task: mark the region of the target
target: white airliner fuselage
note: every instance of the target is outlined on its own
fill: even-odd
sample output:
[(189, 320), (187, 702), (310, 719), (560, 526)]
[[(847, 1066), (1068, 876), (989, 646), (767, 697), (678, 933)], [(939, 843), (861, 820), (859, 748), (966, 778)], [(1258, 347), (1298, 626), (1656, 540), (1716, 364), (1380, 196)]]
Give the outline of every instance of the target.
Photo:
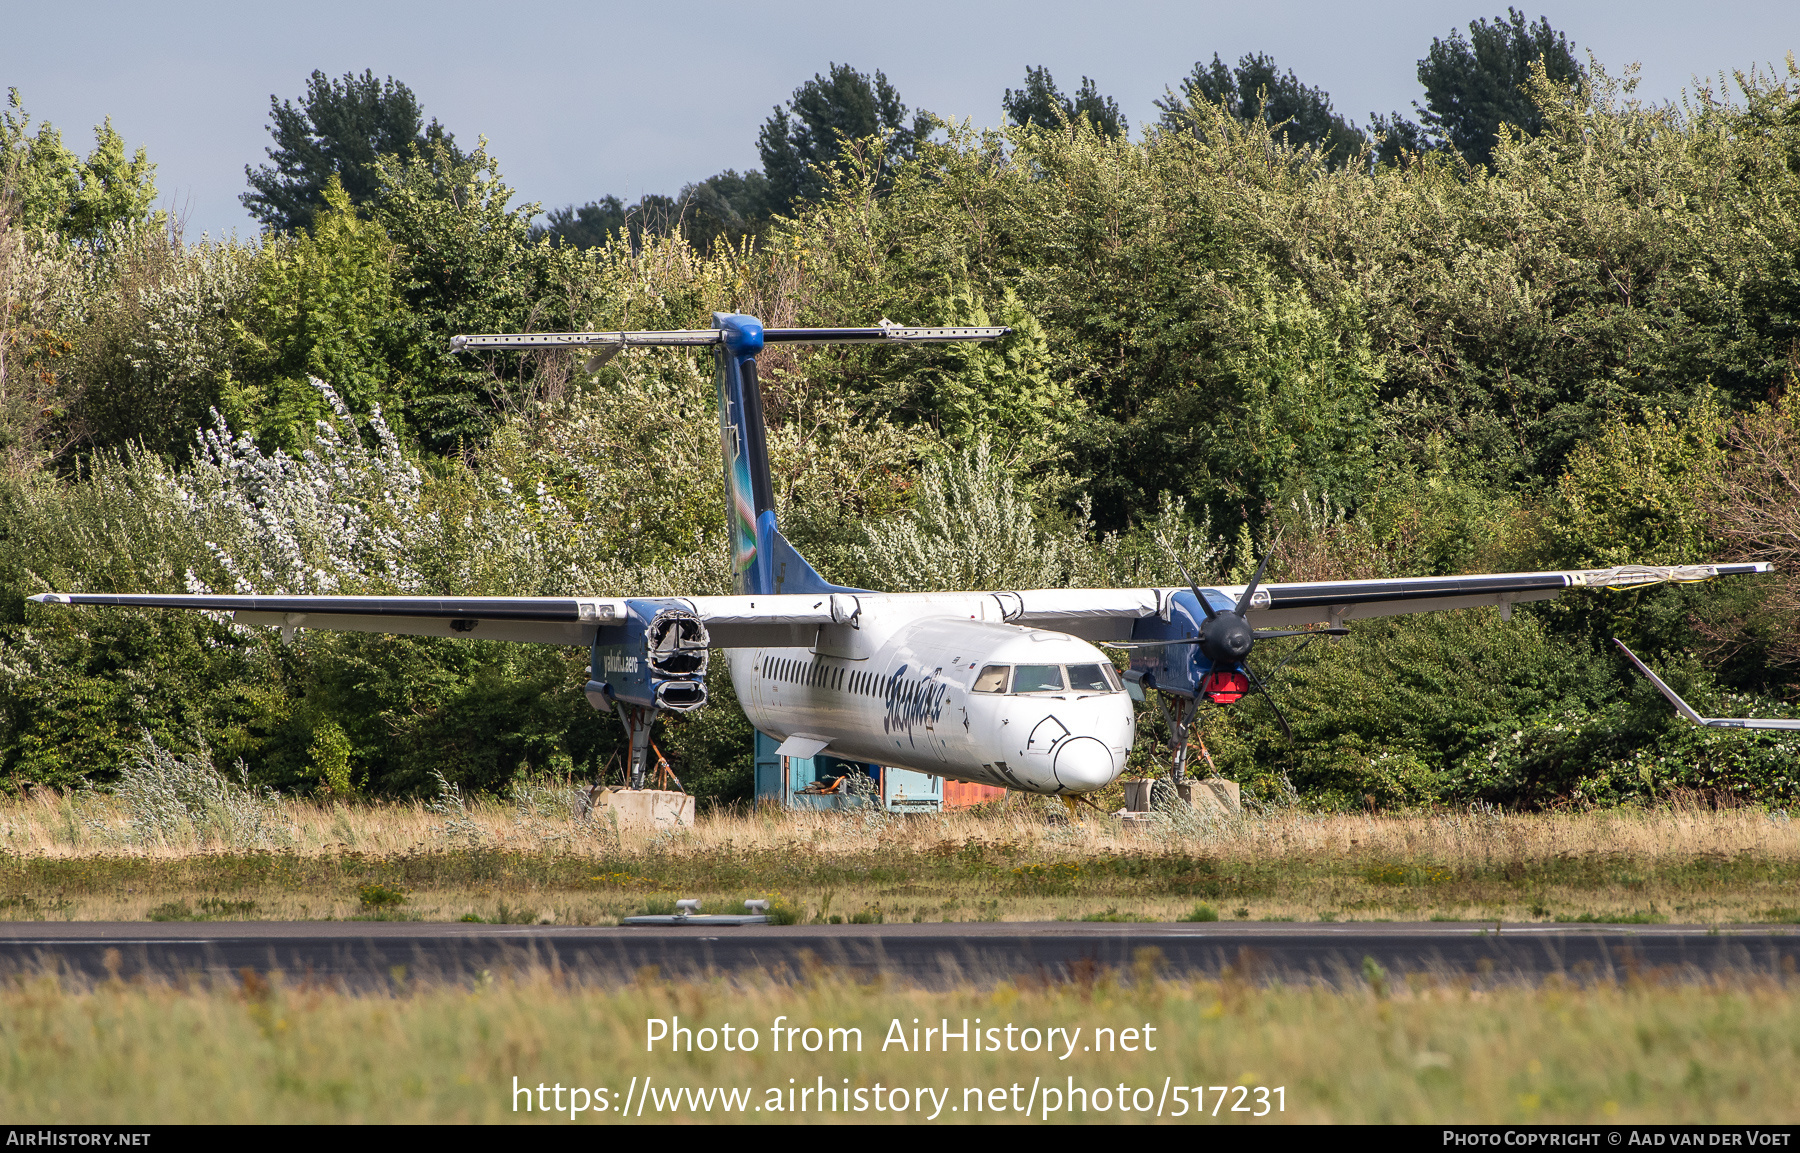
[(941, 615), (949, 604), (926, 603), (915, 617), (895, 612), (860, 621), (857, 629), (821, 630), (820, 642), (809, 648), (727, 649), (725, 653), (740, 703), (754, 727), (777, 738), (803, 737), (826, 742), (824, 752), (849, 760), (873, 762), (956, 779), (1041, 793), (1072, 795), (1101, 789), (1121, 775), (1136, 732), (1132, 705), (1110, 661), (1095, 646), (1068, 634), (1013, 624)]

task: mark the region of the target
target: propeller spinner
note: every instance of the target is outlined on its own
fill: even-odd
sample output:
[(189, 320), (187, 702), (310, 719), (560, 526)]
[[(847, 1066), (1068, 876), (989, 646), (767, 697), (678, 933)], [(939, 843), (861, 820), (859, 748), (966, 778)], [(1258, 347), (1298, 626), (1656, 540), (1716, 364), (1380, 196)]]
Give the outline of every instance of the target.
[(1345, 628), (1286, 630), (1252, 628), (1245, 617), (1264, 574), (1269, 558), (1279, 540), (1278, 536), (1263, 555), (1250, 581), (1232, 608), (1222, 610), (1215, 608), (1201, 591), (1171, 549), (1171, 554), (1205, 616), (1197, 637), (1190, 641), (1177, 643), (1194, 643), (1215, 667), (1241, 666), (1250, 681), (1267, 702), (1290, 740), (1292, 736), (1291, 728), (1261, 679), (1246, 661), (1257, 640), (1297, 636), (1348, 635)]

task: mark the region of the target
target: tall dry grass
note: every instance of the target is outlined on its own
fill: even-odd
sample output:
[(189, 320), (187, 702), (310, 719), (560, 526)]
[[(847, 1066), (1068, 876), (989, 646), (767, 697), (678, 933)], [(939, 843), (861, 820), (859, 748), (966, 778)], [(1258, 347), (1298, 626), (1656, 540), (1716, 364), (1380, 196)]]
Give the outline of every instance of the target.
[[(923, 816), (761, 809), (703, 815), (692, 829), (648, 832), (585, 817), (572, 789), (525, 787), (510, 801), (447, 794), (429, 802), (374, 804), (318, 802), (251, 793), (179, 803), (176, 789), (99, 796), (40, 791), (0, 804), (0, 917), (137, 920), (154, 914), (212, 916), (315, 919), (363, 916), (603, 923), (677, 897), (698, 897), (715, 909), (754, 896), (779, 895), (805, 920), (1040, 920), (1104, 916), (1125, 920), (1170, 920), (1206, 904), (1225, 919), (1542, 920), (1586, 918), (1710, 923), (1800, 920), (1800, 830), (1785, 812), (1681, 806), (1575, 814), (1514, 814), (1486, 808), (1406, 817), (1267, 811), (1221, 821), (1187, 815), (1134, 828), (1098, 814), (1070, 823), (1057, 808), (1023, 798), (982, 810)], [(372, 910), (360, 897), (364, 886), (377, 883), (405, 890), (405, 902)], [(145, 816), (146, 797), (162, 806), (155, 822)]]
[(662, 832), (616, 827), (583, 817), (573, 789), (545, 786), (522, 788), (511, 801), (490, 797), (364, 803), (268, 796), (265, 828), (241, 845), (202, 834), (146, 839), (134, 835), (144, 818), (125, 797), (37, 788), (0, 800), (0, 851), (53, 859), (109, 853), (172, 859), (219, 847), (282, 847), (304, 855), (349, 850), (382, 856), (466, 841), (514, 851), (556, 847), (596, 855), (658, 850), (783, 852), (798, 844), (819, 857), (863, 853), (876, 846), (903, 856), (977, 843), (1071, 859), (1105, 853), (1189, 852), (1231, 861), (1298, 856), (1349, 861), (1427, 858), (1451, 866), (1603, 855), (1646, 861), (1724, 855), (1800, 862), (1800, 825), (1785, 812), (1754, 807), (1715, 809), (1680, 797), (1654, 808), (1618, 808), (1588, 812), (1516, 813), (1484, 806), (1419, 815), (1311, 813), (1293, 808), (1246, 814), (1236, 819), (1172, 818), (1134, 826), (1087, 808), (1069, 822), (1060, 803), (1014, 795), (1002, 804), (938, 814), (912, 815), (742, 807), (701, 814), (692, 829)]

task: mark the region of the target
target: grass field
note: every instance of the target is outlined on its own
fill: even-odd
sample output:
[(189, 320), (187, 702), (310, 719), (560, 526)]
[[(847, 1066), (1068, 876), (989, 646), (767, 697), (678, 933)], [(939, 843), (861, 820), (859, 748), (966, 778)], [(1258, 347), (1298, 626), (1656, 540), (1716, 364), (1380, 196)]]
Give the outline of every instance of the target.
[(599, 924), (690, 896), (721, 912), (752, 896), (774, 896), (799, 920), (961, 921), (1074, 919), (1169, 920), (1192, 915), (1199, 904), (1224, 919), (1699, 922), (1800, 922), (1800, 827), (1783, 811), (1682, 807), (1531, 816), (1479, 810), (1397, 817), (1318, 815), (1290, 809), (1212, 823), (1189, 818), (1132, 830), (1095, 814), (1071, 824), (1040, 804), (931, 816), (761, 811), (703, 816), (691, 831), (640, 835), (572, 815), (566, 796), (545, 789), (510, 803), (336, 804), (264, 798), (258, 811), (147, 818), (116, 797), (36, 794), (0, 805), (0, 918), (105, 920), (401, 918)]
[[(1413, 979), (1396, 983), (1371, 967), (1363, 984), (1336, 990), (1316, 986), (1259, 986), (1226, 975), (1221, 980), (1175, 981), (1156, 976), (1156, 956), (1142, 954), (1133, 974), (1096, 974), (1094, 981), (927, 992), (817, 971), (792, 983), (675, 983), (642, 976), (636, 984), (588, 987), (566, 974), (496, 974), (471, 987), (411, 987), (397, 974), (391, 994), (354, 995), (254, 977), (189, 988), (107, 982), (76, 989), (47, 976), (0, 985), (0, 1114), (14, 1122), (615, 1122), (629, 1092), (635, 1121), (1788, 1122), (1800, 1113), (1800, 987), (1789, 978), (1665, 986), (1640, 981), (1533, 988)], [(1060, 1026), (1057, 1053), (882, 1050), (896, 1022), (1013, 1027), (1016, 1047)], [(646, 1052), (649, 1019), (757, 1032), (757, 1051)], [(834, 1052), (774, 1052), (772, 1026), (799, 1028), (795, 1048), (825, 1039), (827, 1029), (860, 1030), (861, 1052), (844, 1052), (855, 1036), (831, 1035)], [(788, 1112), (787, 1088), (862, 1090), (865, 1110), (818, 1110), (829, 1098), (797, 1098)], [(581, 1087), (540, 1099), (563, 1112), (547, 1115), (513, 1096), (537, 1086)], [(1096, 1028), (1111, 1028), (1099, 1053), (1084, 1051)], [(1138, 1029), (1136, 1052), (1109, 1051)], [(886, 1111), (875, 1111), (872, 1087), (885, 1088)], [(906, 1090), (906, 1108), (896, 1110), (895, 1087)]]

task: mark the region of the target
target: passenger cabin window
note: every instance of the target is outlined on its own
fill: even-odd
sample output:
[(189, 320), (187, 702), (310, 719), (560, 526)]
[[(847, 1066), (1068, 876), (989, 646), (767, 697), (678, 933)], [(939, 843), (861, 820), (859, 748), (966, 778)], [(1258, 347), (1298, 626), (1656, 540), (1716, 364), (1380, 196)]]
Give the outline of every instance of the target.
[(1016, 668), (1012, 690), (1013, 694), (1063, 691), (1065, 687), (1063, 676), (1062, 667), (1057, 665), (1021, 665)]
[(1000, 665), (990, 665), (984, 667), (974, 683), (972, 691), (988, 693), (1002, 693), (1006, 691), (1010, 666)]

